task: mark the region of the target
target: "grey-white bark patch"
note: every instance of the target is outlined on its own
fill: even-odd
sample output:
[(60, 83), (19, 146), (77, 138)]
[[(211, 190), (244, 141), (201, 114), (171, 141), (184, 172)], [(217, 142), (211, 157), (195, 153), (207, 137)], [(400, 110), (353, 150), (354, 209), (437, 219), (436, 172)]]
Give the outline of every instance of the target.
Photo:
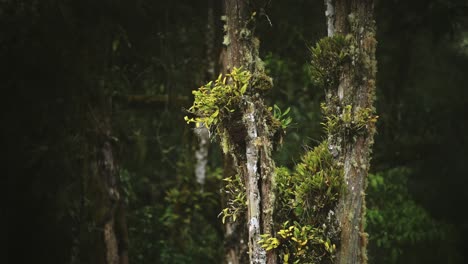
[(266, 263), (266, 251), (260, 246), (258, 242), (260, 239), (261, 230), (260, 226), (261, 206), (261, 198), (259, 186), (259, 182), (260, 178), (258, 173), (259, 151), (256, 141), (258, 134), (255, 116), (256, 109), (254, 102), (247, 101), (243, 119), (247, 132), (246, 141), (247, 179), (247, 183), (246, 187), (249, 206), (248, 213), (249, 225), (248, 229), (249, 241), (249, 252), (251, 263), (260, 264)]
[(344, 82), (341, 82), (338, 87), (338, 91), (337, 93), (340, 101), (342, 101), (344, 97), (344, 87), (342, 86), (345, 86), (341, 84)]
[(330, 38), (331, 37), (334, 35), (335, 30), (334, 26), (335, 14), (334, 6), (333, 5), (332, 0), (325, 0), (325, 8), (326, 6), (325, 14), (327, 21), (327, 34)]
[(208, 159), (209, 136), (209, 131), (203, 124), (199, 124), (199, 127), (195, 128), (195, 133), (199, 140), (198, 148), (195, 153), (196, 162), (195, 169), (196, 181), (203, 186), (205, 182), (206, 176), (206, 167)]
[[(266, 250), (258, 246), (253, 248), (253, 250), (252, 254), (253, 258), (251, 259), (252, 263), (258, 264), (262, 264), (266, 263)], [(260, 225), (259, 221), (256, 217), (252, 217), (249, 222), (249, 233), (251, 232), (255, 232), (256, 230), (260, 231)], [(252, 241), (256, 244), (258, 244), (257, 241)]]
[(259, 222), (257, 218), (256, 217), (252, 217), (249, 222), (249, 231), (254, 231), (260, 228)]

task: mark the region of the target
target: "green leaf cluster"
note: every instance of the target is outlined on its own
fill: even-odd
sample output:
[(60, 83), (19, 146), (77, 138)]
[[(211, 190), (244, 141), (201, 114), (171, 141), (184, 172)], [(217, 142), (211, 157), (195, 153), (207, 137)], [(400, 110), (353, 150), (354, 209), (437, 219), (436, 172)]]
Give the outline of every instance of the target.
[(342, 168), (337, 165), (328, 149), (328, 143), (324, 141), (312, 150), (305, 153), (301, 160), (291, 173), (287, 168), (277, 168), (275, 175), (276, 211), (275, 216), (276, 222), (285, 223), (273, 237), (268, 234), (264, 235), (260, 243), (267, 250), (278, 249), (285, 263), (323, 263), (330, 262), (333, 258), (333, 254), (337, 241), (339, 232), (334, 216), (334, 212), (342, 184)]
[(197, 127), (201, 124), (204, 124), (209, 130), (212, 126), (216, 126), (223, 118), (221, 117), (228, 115), (237, 109), (242, 97), (248, 88), (251, 77), (251, 73), (240, 68), (235, 68), (229, 73), (224, 76), (220, 74), (219, 76), (215, 81), (211, 81), (197, 90), (191, 91), (194, 96), (194, 104), (189, 108), (188, 112), (196, 116), (191, 118), (187, 116), (184, 118), (187, 123), (195, 123)]
[(405, 167), (398, 167), (381, 173), (369, 174), (368, 188), (367, 209), (366, 217), (368, 230), (370, 234), (370, 247), (375, 251), (380, 251), (379, 262), (384, 263), (399, 263), (400, 257), (409, 246), (431, 241), (443, 240), (448, 232), (447, 227), (435, 221), (426, 210), (413, 199), (408, 190), (408, 176), (413, 172)]
[(334, 206), (338, 199), (338, 194), (340, 191), (342, 180), (342, 168), (337, 166), (335, 161), (328, 149), (328, 143), (325, 141), (311, 151), (306, 152), (302, 158), (300, 163), (297, 164), (293, 176), (296, 182), (293, 184), (295, 200), (292, 205), (295, 210), (296, 214), (301, 220), (306, 221), (310, 219), (316, 219), (313, 221), (321, 220), (317, 216), (321, 214), (327, 214), (329, 210), (334, 209)]
[(281, 125), (281, 128), (284, 130), (290, 125), (292, 121), (292, 117), (287, 115), (290, 113), (290, 107), (287, 108), (284, 112), (275, 104), (272, 110), (273, 110), (273, 117), (277, 120), (278, 120)]
[(334, 86), (338, 83), (343, 63), (349, 58), (349, 48), (350, 40), (342, 35), (336, 35), (332, 37), (326, 37), (319, 40), (314, 47), (311, 48), (312, 61), (311, 66), (311, 77), (314, 84), (320, 87), (326, 88)]
[(375, 124), (378, 120), (378, 116), (376, 115), (374, 110), (370, 108), (357, 108), (353, 109), (351, 105), (344, 106), (342, 110), (337, 113), (335, 109), (332, 109), (324, 103), (322, 103), (321, 107), (325, 117), (325, 121), (322, 123), (327, 133), (333, 135), (337, 133), (344, 132), (348, 135), (358, 133), (362, 133), (366, 131), (371, 131), (375, 129)]
[(239, 175), (234, 176), (223, 179), (226, 183), (226, 184), (223, 190), (228, 196), (227, 207), (223, 209), (219, 216), (222, 216), (222, 222), (225, 223), (227, 219), (234, 222), (238, 219), (240, 215), (244, 214), (247, 208), (246, 190), (244, 185)]
[(267, 250), (277, 249), (281, 249), (279, 258), (286, 264), (293, 263), (321, 263), (320, 261), (328, 254), (333, 254), (336, 250), (336, 245), (331, 242), (329, 238), (326, 237), (325, 232), (326, 227), (316, 228), (310, 225), (302, 225), (295, 221), (291, 224), (288, 220), (283, 224), (281, 229), (276, 233), (276, 237), (273, 237), (268, 234), (261, 235), (260, 245)]
[[(168, 186), (155, 185), (149, 184), (147, 180), (138, 181), (133, 176), (131, 189), (141, 189), (144, 185), (148, 191), (142, 195), (154, 195), (151, 202), (142, 203), (140, 197), (131, 200), (127, 208), (133, 212), (128, 218), (129, 224), (130, 251), (135, 258), (133, 262), (138, 263), (216, 263), (218, 259), (222, 258), (223, 251), (220, 242), (223, 236), (219, 232), (221, 226), (216, 216), (221, 207), (219, 196), (219, 184), (222, 178), (222, 170), (207, 168), (206, 180), (203, 191), (193, 175), (193, 163), (191, 159), (177, 161), (177, 171), (173, 178), (177, 178), (177, 181)], [(162, 196), (156, 196), (159, 190), (163, 191)]]

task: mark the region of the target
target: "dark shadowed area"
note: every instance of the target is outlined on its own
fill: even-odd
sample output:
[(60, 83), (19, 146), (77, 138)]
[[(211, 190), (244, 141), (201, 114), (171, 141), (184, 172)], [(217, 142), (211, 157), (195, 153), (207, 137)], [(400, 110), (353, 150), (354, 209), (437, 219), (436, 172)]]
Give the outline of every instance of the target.
[[(229, 170), (229, 161), (222, 153), (223, 142), (212, 137), (209, 143), (200, 144), (200, 129), (184, 121), (194, 100), (192, 91), (214, 79), (224, 70), (225, 43), (231, 41), (224, 36), (223, 1), (163, 0), (102, 0), (0, 0), (0, 48), (3, 96), (2, 133), (7, 180), (4, 186), (7, 191), (7, 263), (224, 263), (228, 249), (237, 242), (227, 239), (221, 212), (230, 205), (227, 192), (242, 188), (227, 180), (232, 174)], [(468, 5), (465, 0), (375, 0), (375, 11), (377, 50), (376, 111), (378, 118), (366, 193), (367, 208), (366, 231), (369, 235), (368, 255), (369, 263), (400, 264), (433, 263), (463, 264), (468, 262), (468, 224), (465, 213), (468, 195)], [(318, 146), (326, 136), (320, 104), (325, 100), (325, 92), (311, 78), (312, 49), (317, 41), (327, 35), (324, 1), (297, 0), (245, 1), (255, 9), (255, 33), (259, 40), (259, 55), (274, 85), (270, 91), (259, 92), (285, 132), (278, 136), (283, 143), (274, 150), (275, 164), (292, 170), (299, 163), (304, 152)], [(200, 147), (207, 148), (208, 156), (200, 155)], [(202, 157), (204, 169), (195, 171)]]

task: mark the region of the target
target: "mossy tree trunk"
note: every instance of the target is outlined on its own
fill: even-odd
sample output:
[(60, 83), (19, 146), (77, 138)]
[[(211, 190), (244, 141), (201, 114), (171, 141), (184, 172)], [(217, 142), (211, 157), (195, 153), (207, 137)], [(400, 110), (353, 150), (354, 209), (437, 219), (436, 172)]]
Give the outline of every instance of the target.
[[(365, 212), (365, 192), (370, 159), (371, 148), (375, 131), (374, 125), (376, 117), (370, 117), (374, 121), (366, 122), (358, 119), (369, 118), (362, 113), (374, 113), (373, 105), (375, 94), (376, 64), (375, 52), (376, 46), (373, 12), (374, 6), (373, 0), (325, 0), (327, 21), (327, 26), (329, 37), (336, 35), (342, 35), (349, 41), (348, 46), (349, 59), (343, 64), (339, 79), (336, 85), (328, 88), (326, 92), (327, 108), (330, 114), (345, 119), (347, 113), (351, 115), (352, 122), (350, 126), (340, 126), (337, 131), (329, 131), (329, 150), (344, 168), (344, 185), (337, 208), (337, 216), (341, 229), (341, 241), (337, 253), (337, 263), (367, 263), (366, 249), (367, 243), (367, 235), (364, 230)], [(352, 129), (353, 122), (367, 124), (357, 129)]]
[[(245, 227), (245, 221), (241, 221), (244, 219), (239, 219), (238, 221), (230, 222), (232, 221), (227, 221), (224, 226), (224, 239), (225, 261), (228, 264), (234, 264), (247, 263), (249, 260), (247, 240), (248, 241), (247, 235), (247, 231)], [(234, 166), (232, 158), (229, 154), (224, 154), (223, 174), (223, 178), (227, 178), (231, 177), (237, 173), (236, 169)], [(227, 206), (228, 201), (228, 197), (223, 196), (222, 201), (223, 206)]]
[[(271, 120), (271, 115), (264, 103), (262, 96), (265, 85), (271, 88), (271, 79), (265, 76), (262, 63), (258, 56), (259, 41), (254, 36), (254, 24), (256, 15), (255, 8), (265, 4), (260, 1), (224, 0), (225, 35), (223, 43), (225, 45), (223, 67), (228, 71), (235, 67), (250, 71), (252, 75), (250, 84), (242, 98), (238, 113), (228, 120), (221, 120), (225, 133), (222, 137), (227, 137), (230, 144), (227, 153), (230, 157), (234, 168), (243, 181), (246, 189), (247, 209), (247, 219), (248, 247), (250, 263), (276, 263), (277, 259), (273, 251), (266, 252), (259, 244), (260, 234), (271, 234), (273, 223), (272, 218), (273, 196), (271, 192), (271, 181), (274, 168), (274, 163), (271, 156), (272, 150), (272, 129), (266, 120)], [(238, 261), (231, 258), (231, 261)]]

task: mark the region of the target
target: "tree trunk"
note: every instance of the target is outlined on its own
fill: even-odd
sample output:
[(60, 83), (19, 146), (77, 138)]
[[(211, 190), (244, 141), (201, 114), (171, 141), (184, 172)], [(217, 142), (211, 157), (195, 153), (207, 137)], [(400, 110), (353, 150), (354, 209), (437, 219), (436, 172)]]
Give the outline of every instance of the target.
[(226, 47), (225, 52), (224, 68), (229, 69), (242, 67), (252, 73), (252, 80), (247, 91), (243, 96), (240, 108), (240, 115), (237, 122), (226, 124), (226, 130), (234, 147), (229, 149), (228, 153), (231, 157), (236, 172), (243, 180), (247, 194), (247, 219), (249, 258), (251, 263), (276, 263), (277, 259), (273, 251), (266, 252), (258, 243), (261, 234), (271, 234), (273, 223), (272, 218), (273, 196), (271, 192), (271, 181), (274, 168), (274, 163), (271, 157), (272, 145), (270, 127), (266, 120), (269, 113), (254, 82), (262, 77), (271, 85), (271, 80), (265, 76), (263, 67), (258, 55), (258, 41), (253, 35), (255, 14), (252, 6), (260, 7), (258, 1), (224, 0), (225, 15), (225, 35), (223, 43)]
[[(345, 63), (337, 87), (333, 87), (327, 90), (327, 105), (329, 109), (334, 109), (336, 116), (344, 115), (345, 109), (349, 109), (357, 122), (361, 111), (368, 109), (372, 114), (375, 110), (373, 105), (375, 94), (376, 64), (375, 53), (376, 46), (374, 21), (373, 16), (373, 0), (334, 0), (334, 6), (331, 0), (325, 0), (328, 33), (330, 37), (336, 34), (345, 36), (351, 40), (350, 47), (350, 60)], [(364, 231), (365, 211), (365, 192), (372, 144), (375, 131), (374, 121), (367, 124), (359, 133), (347, 130), (343, 125), (338, 133), (329, 133), (329, 148), (339, 162), (343, 164), (344, 172), (344, 187), (338, 203), (337, 216), (341, 229), (341, 241), (337, 253), (337, 263), (367, 263), (366, 247), (367, 243), (367, 235)]]
[[(84, 196), (83, 207), (83, 218), (80, 222), (81, 238), (79, 255), (76, 259), (80, 262), (89, 263), (122, 264), (128, 264), (128, 239), (124, 200), (121, 194), (118, 164), (115, 151), (115, 146), (118, 142), (112, 133), (112, 87), (106, 83), (106, 74), (110, 57), (108, 45), (95, 45), (95, 39), (90, 37), (83, 49), (78, 65), (83, 66), (83, 77), (84, 88), (77, 93), (81, 96), (79, 102), (80, 118), (84, 119), (83, 131), (85, 138), (83, 143), (86, 147), (85, 155), (83, 161), (84, 167), (82, 191)], [(110, 43), (110, 35), (106, 27), (96, 27), (93, 37), (109, 41), (103, 43)]]
[[(88, 192), (96, 191), (100, 193), (95, 196), (93, 201), (96, 205), (92, 207), (93, 212), (91, 214), (98, 225), (98, 229), (102, 231), (101, 240), (103, 244), (103, 253), (106, 259), (102, 263), (111, 264), (128, 264), (128, 237), (124, 203), (120, 194), (119, 187), (119, 180), (117, 163), (114, 156), (110, 119), (107, 113), (111, 111), (102, 111), (100, 114), (96, 113), (90, 113), (100, 122), (95, 124), (97, 134), (94, 142), (96, 147), (96, 159), (94, 168), (91, 172), (93, 178), (91, 184), (96, 186), (90, 186)], [(110, 100), (102, 100), (106, 103), (110, 104)], [(105, 108), (111, 109), (108, 104)]]
[[(236, 264), (245, 263), (249, 262), (248, 247), (247, 243), (248, 239), (244, 220), (242, 218), (235, 222), (227, 221), (224, 225), (224, 241), (225, 263), (230, 264)], [(233, 159), (230, 153), (223, 153), (223, 178), (228, 178), (237, 174), (237, 168), (235, 167)], [(220, 52), (218, 63), (219, 61), (220, 71), (223, 75), (229, 73), (226, 46)], [(228, 202), (228, 198), (226, 195), (222, 195), (222, 205), (227, 206)], [(222, 17), (225, 27), (227, 27), (226, 19)], [(226, 5), (224, 3), (224, 10)]]
[[(196, 164), (195, 165), (195, 174), (197, 182), (200, 184), (202, 189), (205, 182), (206, 176), (206, 168), (208, 160), (209, 142), (210, 135), (208, 130), (204, 124), (199, 124), (195, 130), (195, 133), (198, 139), (198, 147), (195, 153)], [(207, 18), (205, 43), (206, 51), (206, 61), (207, 67), (205, 75), (207, 80), (213, 80), (215, 77), (215, 59), (214, 52), (215, 39), (214, 2), (213, 0), (208, 0), (208, 5)]]

